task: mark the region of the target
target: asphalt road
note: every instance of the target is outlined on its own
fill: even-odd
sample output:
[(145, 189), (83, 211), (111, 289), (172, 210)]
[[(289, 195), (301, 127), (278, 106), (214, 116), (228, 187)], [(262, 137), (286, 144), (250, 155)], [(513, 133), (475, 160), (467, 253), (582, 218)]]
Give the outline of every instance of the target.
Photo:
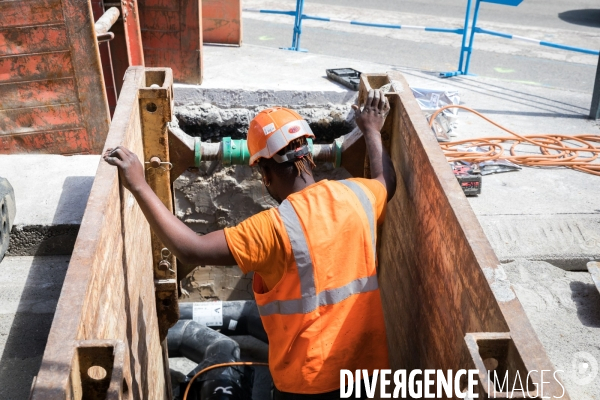
[[(481, 6), (480, 21), (509, 22), (516, 24), (563, 29), (573, 29), (585, 31), (591, 28), (600, 29), (600, 2), (593, 0), (524, 0), (519, 6), (515, 7), (488, 3)], [(307, 2), (335, 5), (342, 5), (387, 11), (395, 11), (429, 15), (435, 15), (460, 18), (464, 18), (466, 5), (466, 0), (420, 0), (416, 1), (396, 0), (371, 0), (367, 1), (361, 0), (307, 0)]]
[[(301, 46), (314, 53), (371, 61), (433, 72), (452, 71), (457, 69), (459, 54), (458, 47), (426, 40), (408, 35), (403, 36), (377, 32), (370, 28), (357, 28), (355, 34), (347, 25), (328, 23), (313, 24), (304, 26)], [(516, 41), (496, 38), (498, 50), (488, 44), (478, 34), (471, 62), (470, 72), (476, 75), (588, 93), (592, 93), (596, 69), (596, 57), (555, 50)], [(522, 36), (530, 36), (543, 29), (553, 42), (577, 45), (590, 48), (600, 48), (600, 2), (587, 0), (525, 0), (519, 7), (513, 7), (487, 3), (482, 5), (478, 26), (491, 23), (506, 24), (506, 29), (517, 28)], [(364, 20), (373, 21), (379, 15), (390, 13), (404, 13), (440, 21), (464, 19), (466, 0), (421, 0), (417, 1), (353, 0), (306, 0), (307, 7), (319, 5), (328, 17), (339, 11), (341, 7), (364, 9)], [(281, 17), (276, 20), (265, 20), (264, 14), (244, 13), (244, 43), (274, 47), (289, 47), (291, 43), (293, 18)], [(290, 5), (286, 3), (276, 8), (287, 9)], [(461, 38), (457, 35), (453, 40), (459, 45)], [(555, 51), (541, 56), (539, 52)]]

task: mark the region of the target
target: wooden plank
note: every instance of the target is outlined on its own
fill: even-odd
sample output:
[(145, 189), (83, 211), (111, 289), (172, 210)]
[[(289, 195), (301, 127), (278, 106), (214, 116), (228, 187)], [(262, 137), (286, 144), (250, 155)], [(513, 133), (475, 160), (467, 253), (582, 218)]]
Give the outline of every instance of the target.
[(38, 54), (34, 55), (14, 56), (0, 57), (0, 82), (13, 82), (37, 80), (47, 80), (67, 78), (73, 76), (73, 69), (69, 52), (56, 52), (54, 53)]
[(81, 129), (62, 131), (50, 131), (27, 134), (15, 135), (0, 135), (0, 154), (42, 153), (49, 154), (88, 154), (92, 152), (89, 146), (89, 141), (86, 130), (82, 128)]
[[(40, 371), (33, 388), (31, 398), (49, 400), (71, 398), (72, 394), (86, 396), (71, 377), (80, 367), (72, 363), (78, 347), (83, 341), (110, 340), (124, 344), (126, 357), (120, 366), (127, 389), (119, 398), (149, 399), (163, 399), (167, 390), (162, 349), (158, 334), (149, 226), (132, 195), (120, 185), (117, 169), (101, 161), (95, 178), (50, 332)], [(126, 146), (143, 158), (138, 92), (138, 88), (144, 85), (144, 69), (136, 66), (128, 72), (106, 143), (106, 147)]]
[(65, 24), (58, 24), (56, 25), (51, 25), (27, 27), (16, 27), (0, 29), (0, 54), (5, 55), (10, 55), (39, 53), (68, 50), (68, 45)]
[[(399, 82), (405, 89), (400, 93), (387, 94), (392, 108), (382, 132), (382, 141), (389, 150), (397, 176), (397, 187), (394, 197), (388, 204), (385, 221), (379, 240), (379, 281), (384, 309), (392, 369), (453, 369), (473, 368), (474, 362), (465, 340), (466, 333), (485, 332), (508, 333), (528, 370), (554, 370), (511, 287), (500, 288), (502, 271), (498, 261), (480, 225), (453, 174), (404, 78), (398, 73), (388, 76), (363, 74), (359, 98), (364, 98), (369, 87), (377, 88), (393, 79)], [(545, 386), (546, 394), (559, 396), (563, 390), (554, 382)], [(539, 383), (539, 376), (532, 378)], [(480, 397), (484, 389), (480, 386)]]
[(77, 104), (71, 104), (37, 107), (33, 109), (25, 108), (13, 109), (0, 111), (0, 135), (17, 134), (37, 132), (53, 130), (67, 130), (81, 127), (83, 121)]
[(234, 45), (241, 45), (242, 41), (242, 20), (241, 15), (242, 9), (240, 0), (202, 0), (202, 17), (203, 43), (231, 44)]
[(39, 25), (53, 23), (62, 23), (64, 20), (61, 5), (61, 0), (26, 0), (20, 1), (0, 2), (0, 28), (20, 26), (24, 26)]
[[(202, 83), (202, 32), (201, 28), (202, 10), (199, 0), (177, 0), (173, 1), (159, 0), (140, 0), (138, 5), (141, 17), (140, 25), (142, 34), (145, 64), (149, 67), (162, 67), (167, 66), (172, 68), (175, 81), (184, 83), (197, 84)], [(173, 17), (173, 12), (178, 13), (178, 21)], [(163, 13), (164, 17), (158, 17)]]
[(4, 84), (0, 84), (0, 92), (2, 95), (0, 98), (0, 110), (6, 110), (16, 108), (36, 107), (57, 104), (74, 103), (78, 101), (73, 78), (67, 78), (58, 80), (46, 81), (21, 82)]

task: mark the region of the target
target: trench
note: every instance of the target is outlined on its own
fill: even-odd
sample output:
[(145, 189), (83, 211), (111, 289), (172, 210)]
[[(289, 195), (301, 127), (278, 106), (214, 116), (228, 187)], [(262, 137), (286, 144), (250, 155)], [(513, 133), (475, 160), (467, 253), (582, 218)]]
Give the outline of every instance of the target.
[[(220, 162), (204, 162), (198, 169), (190, 168), (175, 181), (173, 186), (177, 216), (200, 235), (238, 224), (250, 216), (276, 205), (265, 190), (257, 170), (248, 166), (223, 167)], [(251, 285), (252, 274), (244, 275), (237, 266), (218, 267), (205, 266), (195, 268), (181, 280), (181, 287), (190, 295), (180, 301), (185, 303), (211, 301), (234, 301), (253, 300)], [(180, 128), (191, 136), (200, 137), (202, 141), (218, 142), (225, 137), (245, 140), (249, 122), (257, 110), (231, 110), (211, 108), (208, 112), (198, 112), (197, 108), (179, 107), (175, 112)], [(315, 143), (330, 143), (335, 139), (350, 132), (355, 126), (347, 119), (347, 108), (320, 109), (297, 110), (308, 122), (315, 136)], [(242, 360), (247, 361), (267, 361), (268, 345), (249, 335), (232, 337), (240, 344)], [(267, 368), (256, 368), (253, 399), (268, 398), (271, 387), (271, 378)], [(196, 364), (184, 357), (175, 357), (170, 359), (174, 388)], [(343, 179), (351, 176), (342, 168), (336, 169), (326, 164), (319, 164), (313, 172), (316, 180), (329, 179)], [(219, 122), (211, 122), (215, 114), (219, 114)], [(182, 266), (186, 271), (189, 266)]]

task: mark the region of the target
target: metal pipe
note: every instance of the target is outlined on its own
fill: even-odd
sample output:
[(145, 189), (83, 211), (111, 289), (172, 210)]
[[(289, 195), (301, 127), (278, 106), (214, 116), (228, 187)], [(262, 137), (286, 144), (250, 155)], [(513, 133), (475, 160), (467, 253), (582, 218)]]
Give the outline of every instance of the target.
[[(234, 140), (227, 137), (222, 139), (220, 143), (211, 143), (203, 142), (196, 138), (195, 149), (196, 156), (195, 159), (198, 167), (200, 162), (205, 161), (222, 161), (224, 165), (248, 165), (249, 161), (249, 154), (246, 140)], [(309, 145), (313, 158), (316, 163), (331, 163), (336, 167), (341, 166), (341, 153), (344, 137), (336, 139), (333, 144), (313, 144), (309, 138)]]
[(468, 51), (465, 62), (464, 70), (461, 71), (464, 75), (468, 75), (468, 71), (469, 69), (473, 46), (476, 29), (475, 30), (478, 17), (480, 6), (481, 0), (476, 0), (475, 8), (473, 16), (473, 20), (471, 29), (469, 42)]
[(120, 11), (115, 7), (111, 7), (96, 21), (95, 25), (96, 35), (98, 36), (106, 34), (118, 19), (120, 15)]
[(329, 162), (333, 163), (335, 161), (334, 144), (314, 144), (312, 147), (312, 154), (314, 162), (324, 163)]
[(600, 56), (598, 59), (598, 63), (596, 71), (595, 81), (592, 96), (592, 100), (590, 109), (589, 118), (595, 120), (600, 120)]

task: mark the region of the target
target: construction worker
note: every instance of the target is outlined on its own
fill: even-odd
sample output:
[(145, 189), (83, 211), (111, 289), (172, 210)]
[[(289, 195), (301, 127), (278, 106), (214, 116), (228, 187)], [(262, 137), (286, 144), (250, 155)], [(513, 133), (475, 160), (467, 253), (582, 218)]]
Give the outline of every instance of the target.
[(296, 112), (283, 108), (270, 108), (259, 113), (251, 122), (247, 138), (251, 165), (258, 165), (268, 192), (280, 205), (252, 216), (237, 226), (199, 236), (166, 209), (145, 181), (143, 168), (135, 154), (122, 147), (108, 150), (103, 157), (107, 162), (118, 167), (122, 184), (133, 193), (153, 230), (164, 244), (186, 265), (238, 265), (244, 273), (254, 272), (253, 288), (257, 305), (269, 340), (269, 366), (275, 386), (273, 399), (277, 400), (314, 399), (338, 399), (340, 395), (340, 370), (372, 370), (389, 368), (384, 320), (376, 272), (376, 240), (377, 224), (382, 222), (386, 202), (392, 197), (395, 187), (395, 174), (389, 157), (382, 149), (380, 132), (389, 108), (388, 100), (380, 90), (371, 90), (362, 110), (354, 105), (356, 122), (365, 137), (372, 179), (349, 179), (342, 181), (314, 181), (311, 170), (314, 166), (306, 138), (314, 136), (308, 124)]

